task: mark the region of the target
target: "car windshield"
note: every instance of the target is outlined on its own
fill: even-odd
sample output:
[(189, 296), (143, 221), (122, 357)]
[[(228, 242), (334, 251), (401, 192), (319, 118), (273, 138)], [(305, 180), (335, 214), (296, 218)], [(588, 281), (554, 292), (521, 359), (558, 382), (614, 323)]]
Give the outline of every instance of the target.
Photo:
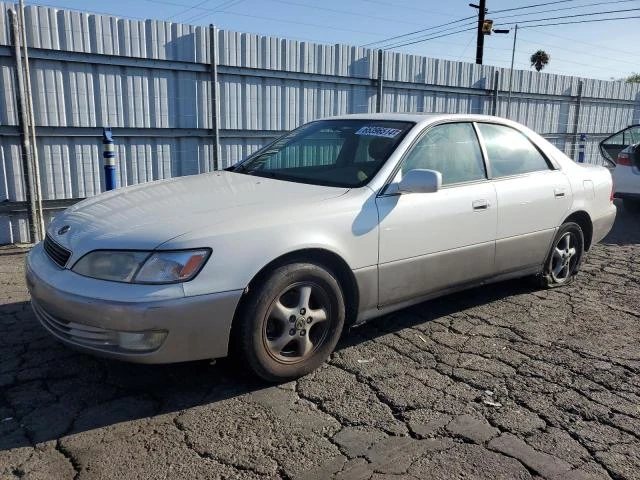
[(303, 183), (350, 188), (366, 185), (379, 170), (410, 129), (414, 126), (413, 122), (398, 121), (362, 120), (325, 120), (309, 123), (280, 138), (242, 162), (233, 167), (234, 172)]

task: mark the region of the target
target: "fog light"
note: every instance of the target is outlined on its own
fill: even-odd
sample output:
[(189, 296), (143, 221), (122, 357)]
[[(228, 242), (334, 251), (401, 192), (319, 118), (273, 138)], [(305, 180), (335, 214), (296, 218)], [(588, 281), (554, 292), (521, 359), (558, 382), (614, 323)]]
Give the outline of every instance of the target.
[(117, 338), (118, 342), (118, 345), (121, 349), (135, 351), (150, 351), (155, 350), (161, 346), (167, 336), (167, 331), (148, 331), (144, 332), (118, 332)]

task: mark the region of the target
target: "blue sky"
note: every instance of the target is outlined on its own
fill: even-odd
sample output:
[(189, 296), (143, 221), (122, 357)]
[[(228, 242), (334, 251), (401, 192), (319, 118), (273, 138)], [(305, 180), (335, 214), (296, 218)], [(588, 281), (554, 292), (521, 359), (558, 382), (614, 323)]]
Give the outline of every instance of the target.
[[(448, 24), (421, 35), (450, 33), (470, 28), (467, 24), (473, 20), (459, 20), (477, 13), (465, 0), (222, 0), (72, 0), (53, 0), (33, 1), (27, 0), (26, 4), (37, 4), (113, 14), (124, 17), (143, 19), (150, 18), (202, 25), (215, 24), (220, 28), (331, 44), (338, 43), (361, 45), (431, 27)], [(625, 20), (519, 29), (515, 61), (516, 68), (529, 69), (528, 57), (539, 48), (551, 54), (551, 62), (545, 71), (550, 73), (569, 74), (602, 79), (626, 77), (632, 72), (640, 72), (640, 18)], [(500, 13), (496, 11), (536, 4), (549, 3), (553, 0), (487, 0), (488, 18), (496, 18), (496, 28), (510, 28), (517, 22), (522, 27), (535, 24), (537, 19), (603, 11), (630, 10), (622, 13), (610, 13), (609, 17), (640, 16), (640, 0), (566, 0), (533, 8)], [(475, 58), (475, 31), (471, 30), (411, 45), (397, 46), (395, 50), (433, 57), (473, 62)], [(485, 37), (484, 64), (509, 66), (513, 40), (513, 33)], [(396, 43), (419, 37), (415, 35), (398, 39)], [(559, 22), (583, 19), (587, 17), (554, 20)]]

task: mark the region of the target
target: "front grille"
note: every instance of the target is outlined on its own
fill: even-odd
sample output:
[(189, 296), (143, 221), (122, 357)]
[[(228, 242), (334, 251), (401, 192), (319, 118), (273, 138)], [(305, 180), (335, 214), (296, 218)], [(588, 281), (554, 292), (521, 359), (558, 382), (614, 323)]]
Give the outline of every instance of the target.
[(49, 234), (47, 234), (43, 243), (45, 251), (50, 258), (57, 264), (61, 267), (65, 267), (71, 255), (70, 251), (61, 246), (52, 239)]
[(117, 332), (87, 325), (70, 322), (55, 316), (49, 313), (36, 302), (32, 300), (32, 306), (36, 315), (43, 325), (55, 335), (63, 339), (83, 346), (92, 347), (100, 347), (101, 349), (114, 350), (118, 350), (117, 336)]

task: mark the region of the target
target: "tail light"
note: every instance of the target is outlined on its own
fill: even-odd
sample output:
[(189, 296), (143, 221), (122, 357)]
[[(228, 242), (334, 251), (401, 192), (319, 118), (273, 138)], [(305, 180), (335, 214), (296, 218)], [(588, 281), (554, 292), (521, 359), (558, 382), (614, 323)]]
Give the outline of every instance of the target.
[(618, 155), (617, 160), (617, 164), (619, 165), (630, 166), (632, 165), (630, 156), (627, 152), (622, 152)]

